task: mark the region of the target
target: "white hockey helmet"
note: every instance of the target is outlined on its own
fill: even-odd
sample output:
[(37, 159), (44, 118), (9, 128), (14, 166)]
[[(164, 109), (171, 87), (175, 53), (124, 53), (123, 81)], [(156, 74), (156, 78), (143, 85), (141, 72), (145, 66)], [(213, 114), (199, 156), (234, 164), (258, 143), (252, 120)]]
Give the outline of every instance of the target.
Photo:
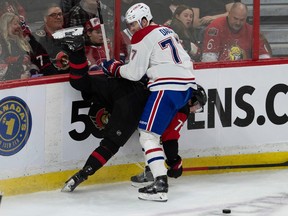
[(135, 4), (128, 9), (125, 15), (125, 19), (127, 24), (130, 24), (136, 21), (138, 22), (141, 27), (141, 22), (142, 18), (146, 18), (149, 23), (151, 21), (153, 17), (150, 10), (149, 6), (143, 3), (138, 3), (136, 4)]

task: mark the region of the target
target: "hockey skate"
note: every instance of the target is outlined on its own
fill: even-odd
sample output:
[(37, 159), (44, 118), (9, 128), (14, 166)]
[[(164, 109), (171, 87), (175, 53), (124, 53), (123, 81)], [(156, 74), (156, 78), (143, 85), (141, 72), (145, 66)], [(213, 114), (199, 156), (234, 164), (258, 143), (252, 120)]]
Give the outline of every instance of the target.
[(57, 31), (53, 34), (52, 35), (54, 39), (60, 40), (61, 45), (62, 45), (65, 50), (67, 49), (70, 51), (74, 52), (83, 48), (84, 48), (84, 42), (83, 31), (83, 27), (72, 27), (63, 29)]
[(168, 191), (168, 183), (167, 176), (158, 176), (153, 183), (145, 187), (139, 189), (138, 191), (139, 193), (138, 198), (142, 200), (155, 201), (162, 202), (166, 202), (168, 199), (167, 195)]
[(145, 166), (145, 168), (143, 172), (137, 175), (131, 177), (131, 182), (132, 186), (136, 187), (137, 188), (143, 187), (148, 185), (152, 183), (153, 183), (154, 180), (153, 175), (149, 167), (150, 166)]
[(88, 175), (92, 172), (92, 167), (88, 166), (85, 167), (75, 174), (69, 179), (66, 181), (64, 186), (61, 191), (64, 192), (73, 192), (77, 186), (83, 182), (84, 181), (88, 179)]

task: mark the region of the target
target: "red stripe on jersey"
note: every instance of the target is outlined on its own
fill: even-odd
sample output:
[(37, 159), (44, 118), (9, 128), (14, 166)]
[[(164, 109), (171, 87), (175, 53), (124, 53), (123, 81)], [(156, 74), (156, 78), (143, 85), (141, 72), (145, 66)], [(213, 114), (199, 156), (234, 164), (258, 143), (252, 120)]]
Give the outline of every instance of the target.
[(69, 62), (70, 67), (74, 69), (82, 69), (86, 67), (87, 65), (88, 67), (88, 61), (83, 62), (85, 63), (79, 64), (75, 64), (71, 62)]
[(81, 79), (83, 76), (82, 75), (78, 75), (70, 74), (70, 79), (75, 79), (73, 80)]
[(92, 76), (95, 75), (104, 75), (104, 72), (102, 70), (99, 70), (95, 71), (88, 71), (88, 74)]
[(151, 131), (155, 117), (157, 113), (158, 108), (164, 93), (163, 91), (159, 91), (153, 105), (148, 121), (147, 126), (147, 130), (150, 131)]
[(92, 154), (93, 157), (95, 158), (103, 165), (107, 162), (104, 157), (97, 152), (94, 151)]
[(159, 151), (163, 151), (162, 148), (152, 148), (154, 149), (150, 149), (144, 153), (147, 155), (151, 153)]
[(139, 42), (148, 34), (155, 29), (159, 27), (163, 27), (159, 25), (150, 25), (144, 28), (139, 30), (140, 31), (135, 32), (133, 36), (132, 35), (131, 44), (135, 44)]

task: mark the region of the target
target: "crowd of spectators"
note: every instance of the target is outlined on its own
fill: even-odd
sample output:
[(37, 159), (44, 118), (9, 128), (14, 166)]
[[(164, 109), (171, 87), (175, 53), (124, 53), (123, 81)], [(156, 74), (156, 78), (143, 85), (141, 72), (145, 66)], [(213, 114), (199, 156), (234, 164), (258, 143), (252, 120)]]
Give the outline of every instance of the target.
[[(105, 57), (102, 34), (98, 17), (97, 0), (61, 0), (47, 5), (40, 19), (44, 25), (31, 32), (25, 22), (26, 10), (17, 0), (1, 1), (0, 6), (1, 23), (0, 46), (0, 81), (33, 77), (44, 75), (48, 75), (68, 73), (69, 69), (69, 56), (62, 48), (60, 42), (52, 37), (53, 32), (67, 27), (80, 26), (84, 27), (84, 31), (86, 47), (86, 54), (89, 61), (91, 70), (98, 70), (102, 61)], [(170, 26), (177, 34), (180, 41), (194, 62), (251, 59), (252, 47), (252, 26), (247, 23), (247, 7), (243, 4), (236, 0), (164, 0), (141, 0), (149, 6), (154, 16), (153, 21), (160, 24)], [(138, 1), (132, 0), (121, 0), (121, 7), (121, 46), (121, 60), (128, 61), (131, 32), (126, 28), (125, 19), (125, 13), (127, 9)], [(111, 39), (113, 32), (113, 21), (114, 1), (109, 0), (99, 3), (104, 15), (109, 46), (109, 51), (112, 56), (112, 46)], [(271, 49), (262, 34), (260, 40), (260, 58), (271, 58)], [(9, 21), (7, 13), (15, 15)], [(240, 41), (246, 41), (245, 46)]]

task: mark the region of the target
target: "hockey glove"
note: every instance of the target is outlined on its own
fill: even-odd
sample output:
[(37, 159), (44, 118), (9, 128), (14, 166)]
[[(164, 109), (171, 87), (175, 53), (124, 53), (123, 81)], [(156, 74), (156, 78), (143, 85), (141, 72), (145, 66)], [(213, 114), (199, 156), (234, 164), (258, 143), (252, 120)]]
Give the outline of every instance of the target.
[(178, 155), (176, 159), (170, 161), (166, 160), (166, 164), (168, 165), (167, 175), (170, 177), (177, 178), (181, 176), (183, 171), (182, 162), (182, 160), (180, 156)]
[(115, 60), (116, 59), (112, 59), (108, 61), (106, 60), (105, 59), (102, 63), (102, 67), (104, 74), (108, 75), (106, 76), (117, 77), (121, 77), (120, 72), (120, 66), (124, 65), (123, 64), (123, 62)]

